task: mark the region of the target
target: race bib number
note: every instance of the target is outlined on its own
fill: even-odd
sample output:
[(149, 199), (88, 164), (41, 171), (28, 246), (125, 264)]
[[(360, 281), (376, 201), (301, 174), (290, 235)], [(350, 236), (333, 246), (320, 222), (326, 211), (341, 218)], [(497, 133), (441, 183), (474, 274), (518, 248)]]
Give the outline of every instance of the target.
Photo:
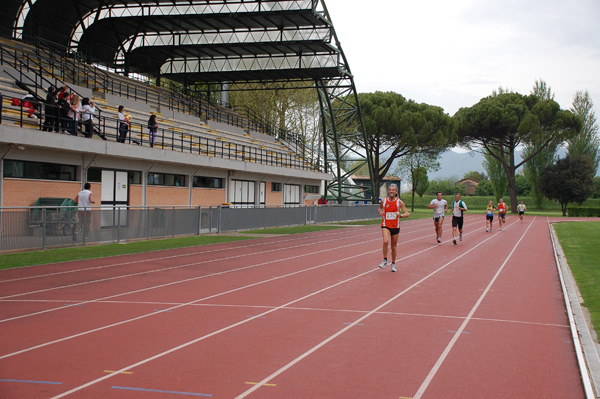
[(395, 212), (386, 212), (385, 216), (386, 220), (396, 220), (398, 217), (397, 213)]
[(487, 215), (492, 215), (493, 213), (493, 211), (491, 210), (487, 210)]

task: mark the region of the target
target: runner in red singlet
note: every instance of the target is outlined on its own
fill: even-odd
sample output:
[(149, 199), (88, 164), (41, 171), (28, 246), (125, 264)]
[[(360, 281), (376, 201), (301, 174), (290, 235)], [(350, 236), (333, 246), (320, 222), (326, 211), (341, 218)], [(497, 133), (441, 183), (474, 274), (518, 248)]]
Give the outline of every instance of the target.
[(383, 240), (383, 260), (378, 267), (383, 268), (388, 264), (387, 253), (388, 255), (388, 247), (391, 243), (392, 260), (391, 271), (396, 273), (396, 263), (395, 265), (397, 251), (396, 247), (398, 242), (400, 227), (399, 218), (406, 218), (410, 216), (403, 201), (398, 198), (398, 187), (394, 184), (390, 184), (388, 191), (388, 196), (381, 201), (378, 209), (379, 215), (382, 216), (382, 224), (381, 224)]

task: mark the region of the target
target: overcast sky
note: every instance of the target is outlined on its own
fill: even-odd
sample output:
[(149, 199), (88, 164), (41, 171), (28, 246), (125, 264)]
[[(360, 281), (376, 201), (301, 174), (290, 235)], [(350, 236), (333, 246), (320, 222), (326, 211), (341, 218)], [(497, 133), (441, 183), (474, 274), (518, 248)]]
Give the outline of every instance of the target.
[(576, 90), (588, 90), (594, 102), (596, 117), (600, 119), (600, 0), (534, 0), (528, 1), (498, 0), (325, 0), (359, 92), (395, 91), (410, 99), (443, 107), (451, 116), (461, 107), (469, 107), (501, 87), (528, 95), (536, 79), (544, 79), (555, 94), (555, 98), (563, 109), (570, 109)]

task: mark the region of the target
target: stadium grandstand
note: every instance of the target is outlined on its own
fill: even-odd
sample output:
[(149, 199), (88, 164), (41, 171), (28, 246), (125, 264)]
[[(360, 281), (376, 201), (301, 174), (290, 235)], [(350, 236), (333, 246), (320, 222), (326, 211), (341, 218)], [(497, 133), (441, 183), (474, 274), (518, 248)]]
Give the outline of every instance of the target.
[[(103, 228), (117, 225), (115, 209), (126, 207), (252, 207), (312, 205), (328, 197), (340, 203), (366, 203), (365, 194), (375, 191), (356, 186), (350, 176), (366, 162), (372, 170), (353, 79), (323, 1), (312, 0), (254, 1), (167, 1), (123, 0), (118, 1), (7, 0), (0, 11), (0, 92), (2, 96), (0, 120), (0, 208), (42, 206), (73, 198), (88, 182), (101, 209), (113, 209), (113, 216), (96, 224)], [(321, 136), (317, 148), (309, 148), (298, 134), (271, 125), (246, 108), (243, 113), (228, 106), (227, 95), (233, 86), (236, 90), (285, 88), (311, 88), (317, 91), (321, 110)], [(30, 211), (26, 224), (32, 235), (34, 218)], [(72, 220), (70, 230), (63, 225), (63, 231), (76, 231)], [(352, 171), (341, 168), (353, 163)], [(5, 211), (2, 223), (9, 217)]]
[[(227, 203), (238, 205), (309, 205), (326, 193), (341, 201), (364, 199), (351, 184), (351, 171), (344, 171), (339, 164), (349, 159), (370, 163), (353, 80), (324, 3), (316, 0), (274, 1), (115, 1), (7, 0), (1, 9), (0, 92), (3, 96), (0, 144), (2, 148), (0, 206), (32, 205), (38, 197), (69, 197), (86, 181), (92, 183), (94, 192), (102, 192), (102, 205), (213, 205)], [(322, 146), (307, 149), (298, 136), (225, 106), (230, 83), (252, 86), (259, 81), (266, 88), (278, 88), (284, 83), (295, 82), (297, 87), (311, 87), (318, 91), (322, 114)], [(54, 99), (63, 85), (67, 92), (96, 105), (89, 121), (71, 121), (67, 109), (48, 99), (48, 88), (55, 88)], [(215, 86), (225, 100), (220, 104), (210, 103), (204, 90)], [(119, 106), (131, 119), (124, 135), (120, 130)], [(158, 128), (151, 132), (146, 121), (155, 114)]]

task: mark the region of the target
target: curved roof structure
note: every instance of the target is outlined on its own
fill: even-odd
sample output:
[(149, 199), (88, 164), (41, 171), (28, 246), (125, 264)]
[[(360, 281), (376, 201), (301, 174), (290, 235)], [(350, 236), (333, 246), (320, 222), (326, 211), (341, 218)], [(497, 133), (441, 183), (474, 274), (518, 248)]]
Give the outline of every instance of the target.
[(343, 175), (340, 165), (346, 160), (366, 162), (372, 172), (372, 164), (353, 79), (338, 41), (323, 0), (3, 0), (0, 16), (1, 25), (0, 34), (25, 41), (43, 39), (75, 52), (88, 62), (99, 64), (123, 73), (134, 73), (157, 78), (164, 77), (187, 84), (202, 83), (263, 83), (264, 87), (284, 81), (303, 81), (318, 91), (323, 124), (323, 159), (337, 161), (331, 168), (336, 180), (327, 187), (339, 199), (358, 199), (346, 183), (353, 170)]
[(316, 79), (340, 76), (347, 72), (340, 57), (340, 51), (332, 42), (332, 26), (318, 9), (319, 0), (257, 0), (253, 1), (209, 0), (168, 1), (162, 0), (8, 0), (9, 4), (1, 19), (12, 21), (4, 26), (12, 26), (12, 38), (41, 37), (82, 54), (85, 59), (124, 72), (134, 72), (150, 76), (167, 76), (174, 80), (214, 82), (292, 79)]

